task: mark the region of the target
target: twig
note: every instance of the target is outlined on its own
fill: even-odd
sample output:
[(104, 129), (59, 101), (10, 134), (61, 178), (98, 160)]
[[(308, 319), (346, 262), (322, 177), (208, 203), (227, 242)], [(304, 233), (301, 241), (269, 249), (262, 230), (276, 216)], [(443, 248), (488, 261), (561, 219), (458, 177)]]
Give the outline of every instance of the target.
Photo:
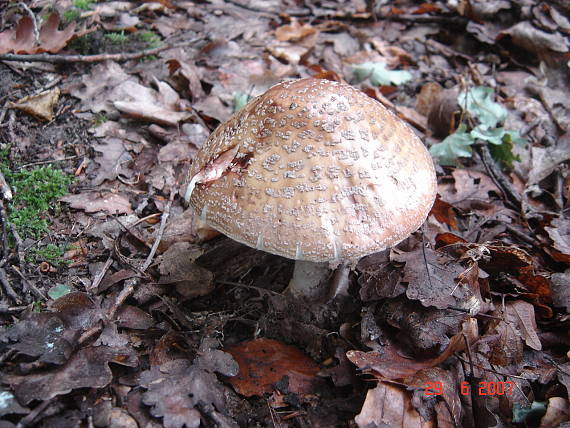
[(47, 298), (43, 293), (43, 292), (38, 289), (32, 282), (28, 281), (26, 277), (23, 274), (17, 267), (12, 265), (11, 268), (14, 271), (19, 275), (22, 281), (24, 288), (31, 291), (36, 297), (42, 300), (47, 300)]
[(7, 305), (2, 304), (1, 306), (0, 304), (0, 314), (10, 314), (20, 312), (26, 309), (29, 306), (14, 306), (10, 307)]
[(0, 282), (2, 285), (5, 291), (7, 296), (9, 297), (19, 305), (22, 303), (21, 300), (15, 291), (12, 287), (8, 279), (5, 271), (4, 268), (0, 268)]
[(140, 277), (136, 277), (128, 279), (125, 283), (125, 286), (121, 292), (120, 292), (112, 306), (109, 310), (107, 316), (107, 320), (112, 320), (114, 317), (118, 309), (130, 295), (134, 292), (135, 288), (140, 281)]
[(66, 158), (49, 160), (39, 161), (33, 162), (22, 165), (19, 166), (18, 169), (28, 168), (27, 167), (39, 165), (46, 164), (61, 162), (78, 159), (80, 156), (75, 155), (77, 156), (64, 157)]
[(427, 15), (421, 15), (405, 14), (386, 16), (379, 16), (376, 14), (378, 19), (388, 20), (395, 21), (403, 22), (424, 23), (434, 23), (448, 25), (455, 25), (464, 27), (469, 22), (467, 18), (456, 16)]
[[(503, 318), (498, 317), (482, 313), (478, 313), (471, 317), (475, 318), (479, 316), (498, 320), (503, 321)], [(458, 311), (464, 313), (471, 314), (469, 310), (467, 309), (451, 306), (447, 306), (447, 308), (446, 309)]]
[(8, 255), (8, 249), (7, 226), (7, 217), (5, 209), (2, 201), (0, 198), (0, 221), (2, 224), (1, 232), (2, 234), (2, 247), (0, 256), (0, 260), (5, 261)]
[(22, 270), (25, 265), (25, 262), (23, 246), (23, 242), (19, 234), (15, 225), (11, 223), (10, 222), (10, 227), (11, 233), (15, 241), (16, 251), (18, 258), (18, 262), (19, 265)]
[(497, 165), (492, 157), (489, 149), (486, 144), (476, 144), (475, 148), (480, 157), (482, 162), (490, 176), (497, 185), (502, 191), (506, 200), (519, 209), (522, 204), (521, 197), (504, 175)]
[[(506, 378), (509, 377), (524, 380), (530, 380), (522, 376), (514, 375), (513, 375), (506, 373), (502, 373), (495, 370), (494, 369), (486, 368), (477, 364), (473, 363), (473, 367), (475, 367), (481, 370), (489, 372), (494, 374), (498, 376), (501, 376)], [(462, 357), (460, 356), (456, 353), (455, 356), (457, 358), (464, 363), (468, 364), (469, 362)]]
[(168, 218), (170, 214), (170, 210), (173, 202), (174, 196), (178, 191), (178, 186), (173, 186), (170, 195), (169, 200), (164, 210), (162, 215), (161, 222), (158, 232), (152, 247), (146, 260), (141, 269), (144, 273), (148, 269), (160, 244), (167, 222)]
[(48, 399), (43, 401), (38, 405), (25, 417), (18, 422), (17, 428), (22, 428), (27, 426), (33, 423), (36, 418), (43, 412), (45, 411), (48, 406), (52, 401), (52, 399)]
[(93, 290), (97, 288), (101, 282), (106, 273), (112, 264), (113, 260), (112, 256), (109, 256), (102, 268), (101, 271), (97, 272), (93, 281), (91, 285), (88, 289)]
[(124, 61), (141, 58), (147, 56), (154, 55), (163, 51), (175, 48), (187, 46), (196, 43), (204, 38), (200, 37), (186, 42), (150, 49), (132, 53), (103, 54), (89, 55), (69, 55), (47, 54), (0, 54), (0, 61), (44, 62), (53, 64), (68, 63), (89, 63), (100, 62), (109, 60), (116, 61)]
[(532, 237), (525, 234), (514, 227), (508, 224), (505, 224), (505, 226), (506, 230), (513, 234), (513, 235), (522, 241), (532, 246), (535, 246), (540, 247), (540, 245), (539, 241)]
[(216, 280), (216, 282), (223, 285), (227, 285), (231, 286), (244, 288), (251, 289), (255, 290), (261, 293), (268, 293), (283, 297), (283, 295), (275, 291), (263, 288), (236, 282), (221, 280)]
[(19, 1), (18, 6), (19, 7), (25, 11), (29, 16), (32, 21), (32, 24), (35, 41), (38, 42), (40, 41), (40, 34), (38, 28), (36, 15), (34, 13), (24, 2), (20, 2)]

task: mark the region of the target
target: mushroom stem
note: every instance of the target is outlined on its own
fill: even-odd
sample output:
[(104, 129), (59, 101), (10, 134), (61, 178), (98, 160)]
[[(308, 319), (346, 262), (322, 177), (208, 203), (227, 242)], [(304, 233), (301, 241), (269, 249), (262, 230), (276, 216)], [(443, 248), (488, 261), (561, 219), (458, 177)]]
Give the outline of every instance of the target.
[(320, 263), (301, 260), (296, 260), (293, 275), (284, 293), (291, 295), (296, 298), (304, 298), (308, 300), (316, 300), (321, 297), (327, 292), (327, 288), (325, 284), (331, 273), (328, 262)]

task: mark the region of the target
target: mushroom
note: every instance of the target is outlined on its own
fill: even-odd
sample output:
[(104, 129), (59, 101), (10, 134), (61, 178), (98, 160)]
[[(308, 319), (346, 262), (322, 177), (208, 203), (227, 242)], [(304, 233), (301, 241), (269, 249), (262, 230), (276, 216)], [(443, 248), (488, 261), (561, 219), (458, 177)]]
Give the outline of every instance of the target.
[(436, 196), (436, 178), (432, 158), (420, 140), (406, 124), (378, 102), (348, 84), (312, 78), (281, 82), (254, 99), (213, 132), (197, 154), (191, 167), (185, 197), (204, 221), (230, 238), (254, 248), (296, 260), (295, 271), (287, 290), (294, 295), (315, 298), (323, 292), (320, 284), (330, 262), (337, 265), (343, 261), (354, 261), (364, 256), (394, 246), (419, 228), (427, 217)]

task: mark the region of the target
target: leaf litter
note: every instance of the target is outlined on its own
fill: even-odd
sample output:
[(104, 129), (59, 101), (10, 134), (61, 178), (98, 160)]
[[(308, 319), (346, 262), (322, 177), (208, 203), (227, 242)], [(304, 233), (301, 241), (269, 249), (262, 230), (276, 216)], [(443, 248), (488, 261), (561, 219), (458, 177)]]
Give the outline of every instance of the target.
[[(11, 421), (39, 424), (86, 423), (92, 414), (96, 427), (120, 420), (123, 426), (333, 426), (494, 426), (499, 420), (506, 427), (518, 421), (547, 427), (570, 421), (568, 409), (567, 325), (569, 248), (566, 216), (569, 198), (567, 156), (569, 106), (567, 98), (568, 9), (562, 1), (514, 8), (512, 1), (413, 4), (316, 2), (150, 2), (137, 7), (122, 2), (87, 3), (77, 19), (62, 25), (59, 18), (74, 8), (66, 1), (42, 22), (44, 1), (9, 9), (2, 5), (1, 53), (81, 54), (82, 36), (97, 50), (120, 52), (137, 48), (120, 42), (123, 38), (155, 30), (161, 43), (205, 38), (182, 49), (166, 49), (153, 58), (74, 64), (3, 62), (0, 95), (8, 102), (0, 116), (0, 163), (14, 167), (55, 159), (76, 179), (71, 193), (48, 213), (53, 231), (43, 240), (83, 241), (84, 251), (70, 263), (45, 272), (25, 259), (23, 252), (33, 243), (10, 238), (0, 269), (26, 307), (17, 305), (6, 292), (0, 299), (3, 414)], [(424, 228), (393, 249), (361, 259), (349, 277), (349, 294), (313, 307), (301, 307), (280, 294), (292, 273), (292, 262), (237, 245), (203, 225), (181, 202), (180, 189), (195, 154), (218, 123), (230, 117), (235, 99), (258, 95), (282, 79), (311, 76), (349, 81), (409, 121), (437, 157), (439, 197)], [(513, 382), (513, 394), (478, 395), (482, 381), (487, 389)], [(51, 302), (34, 301), (62, 283), (67, 294), (50, 292)], [(487, 148), (496, 164), (488, 164), (480, 150)], [(28, 121), (27, 113), (49, 122)], [(464, 381), (476, 392), (464, 393)]]

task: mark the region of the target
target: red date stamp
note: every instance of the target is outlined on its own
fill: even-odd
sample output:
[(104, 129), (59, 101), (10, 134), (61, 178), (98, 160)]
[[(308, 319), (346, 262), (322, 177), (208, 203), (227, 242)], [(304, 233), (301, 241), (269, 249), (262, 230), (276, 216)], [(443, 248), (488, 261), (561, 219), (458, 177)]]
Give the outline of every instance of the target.
[[(510, 381), (487, 382), (483, 381), (478, 383), (476, 393), (479, 395), (512, 395), (514, 386), (514, 382)], [(424, 384), (424, 393), (428, 396), (434, 396), (443, 394), (443, 383), (438, 381), (432, 382), (431, 381)], [(460, 383), (460, 393), (463, 395), (467, 395), (471, 394), (471, 385), (466, 381)]]

